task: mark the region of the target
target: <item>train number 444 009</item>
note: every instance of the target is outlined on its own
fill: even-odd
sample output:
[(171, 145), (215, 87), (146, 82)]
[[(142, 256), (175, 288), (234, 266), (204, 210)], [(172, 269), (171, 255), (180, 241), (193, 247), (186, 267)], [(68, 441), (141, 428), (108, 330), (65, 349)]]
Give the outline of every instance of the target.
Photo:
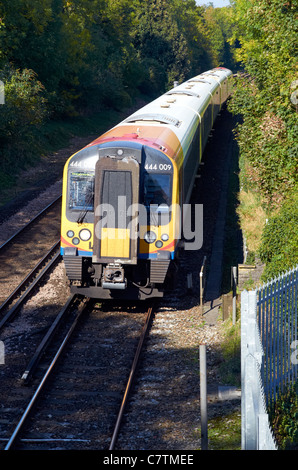
[(164, 164), (160, 163), (162, 164), (146, 164), (145, 166), (145, 170), (149, 170), (154, 171), (154, 170), (163, 171), (170, 171), (172, 168), (173, 167), (169, 164)]

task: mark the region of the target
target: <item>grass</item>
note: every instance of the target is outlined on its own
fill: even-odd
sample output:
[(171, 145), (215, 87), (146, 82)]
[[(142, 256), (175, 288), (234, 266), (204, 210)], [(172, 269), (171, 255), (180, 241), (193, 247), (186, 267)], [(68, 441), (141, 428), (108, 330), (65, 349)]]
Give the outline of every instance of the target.
[(247, 248), (250, 253), (257, 253), (259, 249), (261, 242), (261, 238), (262, 234), (266, 221), (267, 216), (263, 208), (259, 197), (256, 193), (249, 190), (246, 191), (242, 190), (239, 195), (240, 204), (238, 208), (238, 212), (241, 222), (241, 226), (245, 234), (246, 238)]
[[(225, 402), (209, 403), (207, 412), (208, 414), (208, 450), (241, 450), (241, 413), (239, 403), (235, 404), (230, 400)], [(217, 368), (216, 374), (218, 374), (219, 380), (223, 384), (240, 387), (241, 383), (240, 337), (240, 320), (233, 325), (232, 320), (228, 319), (221, 323), (221, 336), (222, 338), (219, 349), (217, 350), (218, 360), (216, 360)]]
[[(240, 357), (241, 341), (240, 320), (234, 326), (231, 319), (222, 322), (222, 339), (219, 353), (222, 359), (218, 367), (218, 372), (221, 383), (237, 387), (241, 387), (241, 361)], [(209, 446), (210, 450), (241, 450), (241, 415), (240, 410), (233, 408), (233, 406), (223, 406), (223, 412), (218, 416), (211, 418), (208, 424)]]
[(227, 413), (227, 414), (210, 419), (208, 425), (208, 446), (209, 450), (241, 450), (241, 415), (240, 411), (236, 410)]
[(241, 362), (240, 358), (241, 348), (241, 339), (240, 320), (236, 321), (235, 325), (233, 325), (232, 320), (228, 319), (222, 323), (223, 338), (220, 347), (221, 349), (219, 353), (222, 358), (222, 360), (219, 365), (219, 374), (221, 382), (224, 384), (240, 387), (241, 383)]

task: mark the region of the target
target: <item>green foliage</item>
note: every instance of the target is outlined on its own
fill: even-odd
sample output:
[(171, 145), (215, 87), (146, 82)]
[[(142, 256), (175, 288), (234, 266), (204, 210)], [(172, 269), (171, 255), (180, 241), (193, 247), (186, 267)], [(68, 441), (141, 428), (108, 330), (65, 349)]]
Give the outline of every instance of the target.
[(278, 213), (269, 220), (263, 231), (262, 242), (260, 250), (260, 256), (262, 261), (267, 264), (263, 276), (266, 281), (298, 264), (298, 234), (297, 230), (298, 224), (298, 192), (295, 192), (290, 200), (285, 202)]
[(216, 66), (224, 66), (234, 70), (238, 69), (238, 65), (233, 56), (234, 45), (228, 41), (235, 27), (234, 20), (234, 12), (232, 8), (214, 8), (209, 5), (204, 14), (204, 19), (207, 31), (206, 34), (209, 44), (209, 55), (212, 59), (212, 63)]
[(241, 77), (236, 81), (234, 97), (230, 105), (231, 111), (242, 114), (243, 121), (237, 128), (237, 138), (240, 149), (243, 172), (242, 177), (247, 189), (256, 188), (267, 202), (268, 206), (277, 207), (280, 203), (282, 195), (286, 196), (294, 189), (298, 182), (298, 147), (293, 135), (293, 130), (298, 131), (297, 124), (297, 115), (288, 102), (288, 112), (282, 119), (280, 109), (276, 109), (276, 103), (274, 103), (274, 96), (270, 95), (272, 101), (269, 102), (267, 95), (259, 91), (254, 79)]
[(297, 261), (298, 241), (294, 226), (297, 221), (298, 155), (297, 137), (298, 125), (297, 110), (290, 101), (292, 83), (297, 77), (297, 56), (295, 50), (295, 38), (297, 34), (296, 8), (293, 1), (281, 2), (277, 0), (233, 0), (236, 21), (231, 43), (238, 43), (241, 47), (235, 48), (235, 56), (247, 73), (238, 76), (235, 86), (235, 92), (230, 107), (232, 112), (242, 115), (242, 123), (238, 126), (236, 134), (240, 150), (241, 184), (243, 189), (258, 194), (264, 209), (269, 216), (269, 220), (264, 230), (263, 240), (260, 252), (262, 260), (267, 264), (264, 276), (268, 279), (293, 266)]
[(222, 360), (219, 366), (219, 374), (221, 382), (230, 385), (241, 386), (241, 362), (240, 358), (241, 340), (240, 322), (238, 320), (234, 326), (231, 321), (233, 320), (229, 319), (222, 323), (223, 335), (223, 339), (220, 346), (221, 352)]
[(5, 100), (5, 104), (0, 107), (0, 143), (5, 144), (14, 145), (21, 142), (25, 136), (28, 141), (33, 139), (32, 130), (41, 125), (47, 117), (47, 103), (44, 94), (44, 87), (37, 79), (35, 72), (29, 69), (16, 70), (9, 66), (5, 66), (1, 71), (0, 78), (4, 82)]
[(288, 387), (284, 393), (280, 397), (273, 406), (270, 414), (271, 416), (272, 425), (275, 431), (275, 436), (280, 450), (298, 450), (298, 383), (288, 386)]
[(65, 42), (62, 27), (61, 13), (63, 8), (63, 0), (3, 0), (0, 5), (0, 10), (1, 26), (0, 30), (1, 50), (1, 58), (4, 63), (8, 62), (13, 63), (16, 68), (21, 69), (27, 68), (32, 70), (37, 74), (38, 78), (49, 91), (56, 90), (57, 87), (64, 75), (66, 66), (65, 61), (65, 50), (64, 46)]
[[(42, 123), (46, 115), (46, 100), (42, 95), (44, 91), (43, 85), (38, 81), (35, 72), (29, 69), (15, 70), (10, 67), (5, 67), (2, 71), (1, 78), (5, 85), (5, 104), (0, 109), (2, 138), (15, 138), (23, 132), (25, 126), (37, 125)], [(6, 128), (4, 129), (5, 124)]]
[[(2, 69), (0, 79), (5, 83), (5, 105), (0, 105), (0, 167), (2, 171), (2, 186), (6, 180), (5, 173), (11, 173), (19, 166), (23, 166), (25, 161), (34, 158), (38, 149), (38, 141), (36, 138), (36, 130), (44, 123), (47, 116), (47, 104), (44, 94), (44, 88), (41, 83), (37, 80), (36, 75), (33, 71), (28, 69), (19, 70), (15, 70), (11, 67), (7, 66)], [(8, 178), (7, 182), (10, 183), (12, 179)]]
[[(189, 76), (200, 72), (210, 66), (217, 65), (218, 48), (224, 45), (220, 31), (221, 43), (215, 45), (216, 30), (221, 28), (222, 21), (208, 22), (204, 16), (205, 9), (196, 5), (195, 0), (151, 0), (144, 2), (136, 0), (3, 0), (0, 5), (0, 38), (1, 42), (0, 69), (8, 63), (21, 70), (26, 69), (33, 70), (45, 88), (50, 113), (60, 116), (64, 113), (74, 115), (79, 109), (89, 107), (99, 109), (103, 104), (120, 106), (128, 104), (132, 96), (140, 90), (148, 92), (159, 93), (172, 84), (174, 80), (183, 80)], [(217, 14), (216, 9), (210, 8), (208, 19)], [(213, 33), (209, 35), (209, 25)], [(217, 52), (213, 53), (215, 46)]]
[(173, 87), (173, 80), (184, 80), (189, 71), (189, 63), (187, 45), (183, 32), (179, 30), (178, 25), (173, 16), (169, 10), (169, 2), (166, 0), (150, 0), (142, 3), (137, 15), (136, 28), (133, 37), (133, 44), (143, 59), (150, 58), (151, 68), (151, 79), (157, 91), (167, 86)]
[(236, 86), (234, 99), (231, 110), (243, 114), (243, 124), (239, 127), (238, 137), (242, 155), (251, 168), (257, 168), (253, 182), (263, 194), (269, 203), (280, 203), (274, 199), (281, 193), (288, 193), (297, 183), (297, 164), (298, 158), (296, 138), (298, 127), (297, 113), (290, 101), (290, 86), (296, 77), (297, 63), (294, 39), (297, 33), (297, 23), (295, 19), (295, 9), (291, 2), (281, 2), (277, 0), (234, 0), (237, 21), (233, 39), (239, 41), (242, 47), (235, 50), (237, 57), (242, 63), (250, 77), (240, 77)]

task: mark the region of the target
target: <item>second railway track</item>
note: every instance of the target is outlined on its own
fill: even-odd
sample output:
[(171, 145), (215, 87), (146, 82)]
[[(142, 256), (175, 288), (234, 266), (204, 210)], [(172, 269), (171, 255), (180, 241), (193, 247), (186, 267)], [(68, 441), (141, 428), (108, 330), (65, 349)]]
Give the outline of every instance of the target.
[[(92, 301), (82, 306), (78, 299), (74, 299), (80, 309), (79, 314), (73, 305), (69, 320), (73, 332), (71, 337), (68, 328), (64, 339), (63, 329), (59, 326), (59, 337), (63, 339), (59, 347), (50, 345), (49, 351), (45, 353), (29, 387), (22, 388), (18, 379), (15, 383), (16, 395), (14, 403), (19, 405), (23, 398), (23, 414), (16, 420), (16, 409), (10, 419), (15, 426), (10, 436), (4, 436), (0, 425), (0, 440), (7, 451), (12, 448), (23, 449), (114, 449), (125, 408), (142, 348), (152, 316), (152, 308), (145, 312), (142, 307), (129, 307), (126, 311), (116, 307), (100, 308)], [(7, 415), (14, 406), (11, 399), (10, 407), (6, 411)], [(95, 330), (99, 332), (97, 339), (93, 337)], [(69, 345), (65, 342), (69, 338)], [(53, 352), (56, 347), (58, 352)]]
[[(148, 313), (137, 348), (134, 347), (140, 326), (144, 318), (144, 310), (123, 312), (117, 308), (111, 312), (94, 309), (87, 325), (87, 340), (84, 332), (82, 341), (78, 332), (72, 346), (76, 352), (70, 361), (65, 360), (66, 372), (62, 370), (62, 390), (58, 387), (58, 397), (50, 388), (45, 398), (39, 398), (47, 382), (57, 382), (50, 375), (50, 371), (62, 353), (62, 346), (58, 348), (59, 354), (52, 351), (54, 346), (49, 345), (55, 334), (62, 335), (62, 319), (68, 315), (68, 310), (76, 310), (72, 305), (76, 296), (71, 296), (61, 312), (57, 314), (57, 306), (51, 305), (51, 312), (44, 315), (42, 307), (38, 312), (38, 304), (32, 316), (29, 303), (29, 316), (12, 323), (15, 312), (22, 307), (24, 295), (15, 301), (22, 290), (26, 289), (25, 294), (31, 291), (44, 274), (42, 266), (49, 261), (49, 265), (56, 263), (59, 258), (59, 242), (57, 241), (48, 249), (59, 233), (60, 197), (0, 246), (0, 260), (3, 266), (0, 282), (3, 286), (0, 324), (1, 340), (6, 346), (6, 357), (10, 357), (2, 370), (1, 388), (8, 391), (6, 404), (4, 399), (1, 407), (0, 430), (0, 439), (5, 449), (18, 448), (62, 448), (88, 448), (88, 442), (94, 448), (114, 448), (143, 344), (151, 318), (152, 308)], [(87, 431), (79, 431), (75, 416), (73, 424), (73, 434), (65, 433), (65, 427), (72, 424), (73, 412), (68, 424), (56, 417), (62, 415), (61, 406), (67, 416), (82, 398), (85, 407), (92, 407), (85, 419), (80, 419), (80, 426), (86, 425)], [(15, 427), (10, 436), (4, 437), (1, 431), (1, 424), (7, 431), (9, 423), (15, 423)], [(107, 336), (103, 335), (97, 324), (98, 316), (107, 327)], [(129, 374), (127, 362), (136, 348), (136, 356)], [(116, 341), (113, 348), (111, 337), (116, 337), (114, 327), (120, 334), (121, 340)], [(46, 432), (41, 430), (44, 423), (43, 413), (47, 413), (47, 419)], [(31, 417), (31, 411), (37, 407), (37, 423)], [(94, 331), (98, 331), (98, 345), (92, 338)], [(126, 378), (128, 381), (121, 401), (122, 389)], [(95, 416), (95, 422), (100, 424), (90, 424), (90, 415)], [(77, 411), (79, 416), (85, 413), (80, 406)], [(91, 433), (87, 430), (96, 428), (96, 437)], [(93, 385), (92, 374), (95, 375), (97, 385)], [(98, 401), (98, 410), (93, 410), (93, 406)], [(110, 361), (114, 354), (116, 363)], [(119, 368), (119, 357), (123, 363)], [(87, 381), (91, 388), (86, 390)], [(66, 346), (65, 338), (63, 344), (63, 350)], [(90, 343), (95, 351), (90, 351)], [(19, 438), (25, 432), (25, 438)], [(106, 415), (102, 420), (100, 414)], [(54, 357), (51, 361), (51, 350)], [(129, 339), (125, 339), (128, 333)]]
[(60, 217), (61, 197), (56, 199), (14, 234), (1, 244), (0, 249), (0, 263), (1, 267), (0, 280), (0, 302), (1, 314), (8, 304), (9, 306), (37, 275), (44, 264), (49, 261), (51, 257), (57, 253), (59, 249), (60, 229)]

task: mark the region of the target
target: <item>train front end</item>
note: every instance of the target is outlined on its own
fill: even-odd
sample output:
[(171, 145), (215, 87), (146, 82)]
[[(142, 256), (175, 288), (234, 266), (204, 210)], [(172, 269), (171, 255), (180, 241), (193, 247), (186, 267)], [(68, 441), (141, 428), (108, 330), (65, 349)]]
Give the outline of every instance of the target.
[(179, 228), (176, 223), (177, 179), (177, 172), (174, 162), (161, 150), (148, 145), (135, 135), (129, 137), (124, 141), (94, 143), (71, 157), (66, 164), (64, 171), (61, 234), (61, 252), (72, 292), (99, 299), (144, 299), (163, 296), (166, 281), (174, 260)]

